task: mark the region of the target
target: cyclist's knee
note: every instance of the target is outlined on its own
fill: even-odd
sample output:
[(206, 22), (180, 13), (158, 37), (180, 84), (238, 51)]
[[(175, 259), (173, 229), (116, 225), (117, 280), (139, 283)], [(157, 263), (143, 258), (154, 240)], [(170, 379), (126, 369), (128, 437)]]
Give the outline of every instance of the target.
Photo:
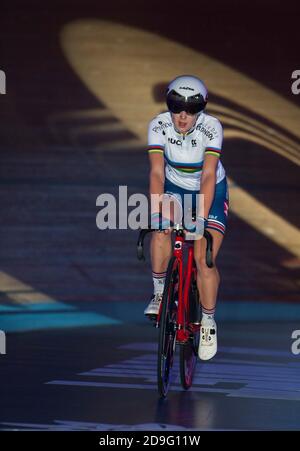
[(155, 241), (155, 242), (160, 243), (164, 243), (168, 242), (171, 238), (171, 234), (169, 230), (165, 232), (163, 230), (162, 232), (158, 231), (153, 232), (152, 236)]

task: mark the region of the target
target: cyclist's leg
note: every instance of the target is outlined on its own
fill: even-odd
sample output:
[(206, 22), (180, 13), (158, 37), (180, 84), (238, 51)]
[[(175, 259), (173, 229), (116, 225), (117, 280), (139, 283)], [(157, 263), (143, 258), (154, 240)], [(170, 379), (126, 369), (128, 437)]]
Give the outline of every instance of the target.
[[(162, 232), (155, 232), (152, 234), (151, 245), (150, 249), (151, 253), (152, 268), (154, 272), (165, 272), (167, 268), (171, 255), (172, 250), (171, 247), (171, 235), (170, 230)], [(166, 180), (164, 189), (165, 189), (162, 206), (162, 215), (171, 221), (171, 223), (177, 222), (182, 215), (182, 204), (180, 188)]]
[[(160, 303), (161, 303), (165, 280), (167, 267), (172, 254), (171, 231), (158, 232), (153, 232), (151, 239), (150, 249), (152, 269), (153, 287), (153, 294), (149, 304), (145, 310), (146, 315), (158, 314)], [(165, 185), (165, 196), (163, 201), (162, 212), (163, 216), (173, 222), (177, 216), (181, 215), (181, 198), (178, 194), (171, 191), (167, 185)]]
[(150, 245), (150, 249), (152, 268), (153, 289), (153, 293), (151, 297), (150, 301), (144, 312), (145, 315), (157, 315), (159, 312), (160, 304), (161, 304), (165, 281), (166, 275), (167, 266), (171, 256), (171, 233), (157, 232), (153, 232)]
[[(199, 353), (200, 358), (205, 359), (212, 358), (215, 354), (217, 349), (216, 330), (216, 325), (214, 319), (214, 315), (217, 299), (218, 290), (220, 282), (220, 277), (216, 263), (217, 256), (220, 250), (223, 241), (226, 225), (228, 206), (228, 196), (226, 178), (216, 186), (216, 191), (214, 200), (209, 215), (207, 228), (213, 237), (213, 258), (214, 264), (213, 268), (208, 268), (206, 264), (206, 239), (195, 241), (194, 249), (195, 259), (197, 267), (197, 282), (202, 308), (202, 319), (201, 324), (208, 328), (205, 333), (206, 340), (210, 340), (211, 346), (203, 347), (203, 334), (201, 334)], [(211, 337), (210, 332), (213, 334)]]
[(221, 247), (223, 239), (223, 237), (220, 232), (213, 230), (209, 230), (213, 238), (213, 260), (214, 264), (213, 268), (209, 268), (206, 264), (206, 260), (205, 256), (206, 252), (206, 241), (204, 238), (198, 241), (195, 241), (194, 252), (197, 269), (197, 286), (199, 291), (200, 301), (202, 309), (202, 313), (198, 353), (200, 360), (208, 360), (215, 356), (217, 349), (217, 328), (214, 316), (220, 279), (219, 273), (216, 264), (216, 258)]
[(213, 238), (213, 260), (214, 264), (213, 268), (209, 268), (206, 264), (206, 240), (203, 239), (195, 241), (194, 248), (194, 252), (197, 269), (197, 284), (200, 296), (202, 308), (207, 313), (211, 312), (213, 314), (215, 309), (220, 279), (219, 271), (216, 265), (216, 259), (224, 238), (220, 232), (213, 230), (209, 230)]
[(226, 228), (228, 209), (228, 191), (226, 177), (216, 185), (215, 196), (209, 213), (207, 230), (210, 232), (213, 238), (213, 258), (214, 264), (213, 268), (208, 268), (206, 264), (206, 239), (197, 240), (195, 241), (194, 250), (195, 259), (197, 267), (197, 281), (202, 307), (207, 310), (213, 310), (216, 304), (217, 294), (220, 281), (220, 276), (216, 264), (216, 260), (222, 244)]
[(171, 235), (170, 230), (164, 233), (157, 231), (152, 234), (150, 247), (152, 270), (156, 273), (161, 273), (166, 271), (171, 255), (172, 248), (171, 247)]

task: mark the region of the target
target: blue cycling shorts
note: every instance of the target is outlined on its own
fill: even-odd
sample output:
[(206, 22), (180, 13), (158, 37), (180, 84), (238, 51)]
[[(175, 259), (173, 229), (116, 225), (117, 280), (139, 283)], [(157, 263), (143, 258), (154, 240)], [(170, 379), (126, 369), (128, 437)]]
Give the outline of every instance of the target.
[[(216, 184), (214, 198), (209, 212), (207, 229), (212, 229), (224, 234), (226, 229), (228, 212), (229, 202), (228, 186), (226, 176), (220, 182)], [(183, 209), (184, 209), (184, 194), (192, 194), (192, 209), (196, 212), (196, 195), (199, 194), (199, 191), (193, 191), (187, 190), (176, 185), (171, 182), (167, 178), (165, 179), (164, 190), (165, 194), (169, 194), (173, 196), (180, 201)]]

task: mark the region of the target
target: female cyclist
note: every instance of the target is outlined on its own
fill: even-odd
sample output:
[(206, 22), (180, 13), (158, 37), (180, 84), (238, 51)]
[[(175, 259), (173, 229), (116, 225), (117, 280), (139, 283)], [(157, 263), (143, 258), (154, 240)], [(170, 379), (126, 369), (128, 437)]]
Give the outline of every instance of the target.
[[(220, 159), (223, 136), (222, 127), (218, 119), (205, 112), (208, 95), (206, 87), (202, 81), (195, 76), (185, 75), (176, 78), (169, 84), (166, 93), (167, 112), (161, 113), (150, 122), (148, 132), (148, 147), (150, 162), (150, 198), (154, 194), (167, 194), (180, 202), (184, 211), (184, 194), (191, 194), (194, 209), (198, 208), (198, 193), (202, 194), (204, 199), (204, 208), (197, 210), (196, 230), (199, 234), (206, 227), (213, 236), (213, 254), (214, 268), (208, 268), (205, 259), (206, 239), (194, 240), (194, 252), (197, 269), (197, 284), (201, 301), (202, 313), (199, 349), (199, 359), (210, 360), (217, 353), (217, 326), (214, 318), (220, 277), (215, 262), (222, 243), (225, 231), (228, 211), (228, 192), (225, 171)], [(172, 252), (170, 231), (163, 232), (158, 231), (152, 234), (150, 246), (154, 289), (152, 297), (144, 315), (157, 315), (161, 303), (167, 266)], [(151, 224), (153, 228), (164, 229), (166, 224), (170, 224), (169, 219), (163, 216), (158, 203), (152, 202), (151, 209)]]

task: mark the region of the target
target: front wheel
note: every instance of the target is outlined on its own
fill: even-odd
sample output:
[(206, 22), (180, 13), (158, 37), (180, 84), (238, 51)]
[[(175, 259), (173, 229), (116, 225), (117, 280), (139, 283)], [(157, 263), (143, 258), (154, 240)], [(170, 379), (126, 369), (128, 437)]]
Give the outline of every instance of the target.
[(177, 307), (176, 302), (178, 286), (178, 261), (176, 257), (172, 257), (168, 266), (164, 290), (162, 304), (159, 327), (158, 361), (157, 370), (158, 389), (160, 397), (165, 398), (169, 389), (171, 372), (173, 364), (176, 342)]
[[(193, 277), (190, 288), (189, 293), (189, 306), (190, 316), (187, 320), (187, 326), (189, 333), (189, 337), (186, 343), (181, 344), (180, 349), (180, 371), (181, 383), (184, 389), (189, 389), (192, 384), (196, 366), (197, 360), (199, 341), (200, 333), (200, 326), (197, 313), (196, 317), (194, 312), (199, 308), (199, 298), (197, 286), (195, 278)], [(193, 312), (193, 315), (190, 314)]]

